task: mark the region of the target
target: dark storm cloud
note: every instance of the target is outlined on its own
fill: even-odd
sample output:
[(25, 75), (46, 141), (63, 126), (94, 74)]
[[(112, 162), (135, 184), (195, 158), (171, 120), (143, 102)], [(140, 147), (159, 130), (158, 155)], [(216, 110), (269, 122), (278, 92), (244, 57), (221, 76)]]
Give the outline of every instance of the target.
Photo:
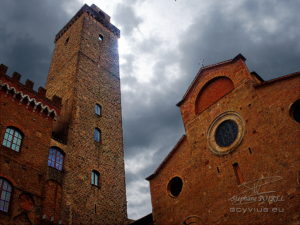
[(73, 11), (73, 13), (80, 8), (80, 4), (75, 1), (70, 5), (67, 0), (42, 0), (28, 0), (24, 1), (10, 0), (2, 0), (0, 4), (0, 42), (2, 43), (0, 47), (0, 63), (6, 64), (9, 68), (9, 72), (17, 71), (22, 74), (22, 80), (29, 78), (35, 82), (35, 89), (39, 86), (44, 86), (50, 63), (54, 37), (59, 30), (70, 18), (66, 11), (67, 7), (69, 11)]
[[(122, 82), (132, 87), (133, 91), (123, 91), (123, 97), (125, 148), (127, 159), (132, 159), (141, 152), (148, 155), (149, 162), (142, 158), (136, 157), (136, 164), (147, 164), (136, 172), (127, 170), (127, 182), (129, 186), (151, 174), (170, 151), (184, 132), (179, 110), (175, 105), (181, 98), (202, 64), (206, 65), (229, 59), (241, 53), (245, 56), (250, 70), (254, 70), (266, 80), (300, 70), (300, 29), (300, 16), (298, 12), (300, 1), (287, 1), (271, 0), (261, 1), (257, 0), (245, 1), (240, 0), (231, 4), (227, 1), (211, 1), (207, 9), (200, 12), (194, 11), (192, 15), (197, 15), (187, 29), (176, 37), (180, 39), (179, 44), (176, 48), (166, 51), (159, 47), (164, 44), (158, 37), (145, 39), (143, 43), (138, 43), (141, 55), (150, 54), (157, 54), (152, 72), (154, 78), (146, 85), (135, 79), (125, 77)], [(146, 199), (138, 203), (130, 203), (129, 208), (133, 211), (132, 215), (145, 215), (147, 211), (138, 209), (142, 204), (150, 204)], [(167, 67), (174, 64), (179, 63), (179, 77), (173, 78)], [(137, 194), (144, 195), (149, 191), (145, 188), (137, 189)], [(140, 56), (134, 56), (131, 62), (131, 73), (135, 63), (135, 58)], [(151, 156), (151, 151), (156, 153)]]
[(247, 62), (250, 70), (254, 70), (266, 79), (270, 79), (276, 76), (282, 75), (296, 71), (300, 69), (300, 43), (299, 45), (300, 32), (299, 28), (300, 22), (300, 15), (298, 12), (300, 5), (300, 1), (293, 1), (267, 0), (265, 1), (254, 0), (250, 1), (242, 1), (234, 6), (228, 7), (227, 2), (216, 1), (206, 12), (206, 16), (195, 18), (194, 22), (189, 28), (181, 37), (180, 49), (183, 53), (181, 59), (181, 65), (186, 71), (191, 80), (200, 66), (196, 63), (195, 58), (199, 63), (203, 58), (206, 65), (234, 57), (237, 53), (242, 53), (248, 60)]
[[(142, 22), (142, 18), (138, 17), (135, 12), (133, 8), (130, 4), (123, 4), (123, 3), (117, 5), (116, 10), (113, 17), (114, 17), (114, 19), (120, 26), (123, 35), (131, 35), (134, 30), (134, 29), (138, 29), (139, 24)], [(133, 2), (137, 2), (135, 1), (130, 1)]]

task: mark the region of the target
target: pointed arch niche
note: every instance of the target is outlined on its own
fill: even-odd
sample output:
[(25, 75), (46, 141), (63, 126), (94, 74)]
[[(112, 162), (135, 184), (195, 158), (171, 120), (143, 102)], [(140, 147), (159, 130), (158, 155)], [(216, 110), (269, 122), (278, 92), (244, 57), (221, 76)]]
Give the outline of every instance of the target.
[(195, 111), (196, 115), (202, 112), (210, 106), (216, 102), (229, 92), (234, 89), (234, 85), (232, 81), (232, 80), (227, 77), (223, 76), (219, 77), (214, 78), (206, 83), (200, 91), (196, 99), (195, 106)]

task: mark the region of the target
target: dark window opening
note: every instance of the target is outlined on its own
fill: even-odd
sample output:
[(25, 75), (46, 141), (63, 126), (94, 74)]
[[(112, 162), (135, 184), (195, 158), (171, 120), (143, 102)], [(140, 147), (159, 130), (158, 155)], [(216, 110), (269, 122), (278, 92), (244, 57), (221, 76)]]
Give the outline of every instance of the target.
[(218, 166), (217, 168), (217, 172), (220, 173), (220, 170)]
[(0, 211), (8, 213), (7, 212), (9, 211), (9, 207), (12, 191), (12, 187), (8, 181), (2, 178), (0, 178)]
[(99, 41), (103, 41), (104, 39), (104, 38), (102, 34), (99, 34), (98, 39)]
[(176, 197), (181, 193), (183, 185), (183, 183), (182, 179), (178, 177), (175, 177), (171, 179), (168, 185), (168, 189), (172, 196)]
[(65, 43), (63, 44), (67, 45), (69, 41), (69, 36), (65, 41)]
[(2, 145), (15, 151), (19, 152), (21, 147), (23, 136), (20, 131), (13, 127), (8, 127), (5, 132), (3, 140)]
[(101, 116), (101, 106), (98, 104), (96, 104), (95, 107), (95, 114), (99, 116)]
[(298, 100), (292, 104), (290, 112), (292, 117), (298, 122), (300, 123), (300, 99)]
[[(93, 169), (91, 176), (91, 184), (99, 187), (100, 185), (98, 184), (100, 184), (99, 180), (100, 176), (100, 173), (98, 171), (94, 170)], [(96, 211), (96, 204), (95, 206), (95, 213)]]
[(243, 177), (238, 163), (234, 163), (233, 166), (234, 171), (237, 181), (238, 184), (240, 184), (244, 182), (244, 178)]
[(252, 151), (250, 147), (249, 146), (248, 150), (251, 155), (252, 153)]
[(64, 156), (62, 152), (58, 148), (54, 147), (51, 147), (49, 151), (48, 162), (48, 166), (56, 169), (61, 171), (63, 167)]
[(238, 134), (238, 126), (235, 121), (231, 120), (225, 120), (220, 124), (216, 130), (215, 136), (216, 142), (220, 147), (227, 147), (231, 145), (236, 139)]
[(101, 131), (97, 128), (95, 128), (94, 131), (94, 139), (96, 142), (100, 142), (101, 140)]

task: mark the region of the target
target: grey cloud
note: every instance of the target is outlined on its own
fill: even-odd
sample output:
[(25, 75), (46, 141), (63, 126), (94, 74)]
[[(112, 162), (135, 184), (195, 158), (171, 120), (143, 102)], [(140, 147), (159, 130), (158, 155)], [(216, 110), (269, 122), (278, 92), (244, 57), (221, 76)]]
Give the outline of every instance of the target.
[(114, 17), (115, 21), (120, 25), (122, 32), (122, 34), (130, 36), (134, 30), (138, 28), (139, 24), (142, 22), (142, 18), (138, 17), (135, 12), (133, 8), (133, 7), (128, 4), (119, 4), (117, 7), (113, 17)]
[(66, 12), (66, 7), (69, 7), (68, 10), (74, 12), (80, 8), (79, 2), (73, 1), (71, 7), (67, 0), (43, 0), (45, 1), (35, 0), (20, 1), (14, 0), (1, 0), (0, 15), (0, 41), (2, 44), (0, 54), (0, 63), (3, 63), (9, 66), (9, 72), (17, 71), (23, 75), (21, 79), (31, 79), (35, 81), (35, 89), (39, 86), (44, 86), (48, 70), (50, 63), (53, 46), (54, 36), (65, 23), (70, 19)]
[(300, 24), (300, 15), (296, 12), (300, 5), (300, 1), (290, 1), (286, 2), (278, 1), (243, 1), (244, 4), (239, 4), (235, 7), (230, 9), (226, 8), (225, 3), (221, 4), (215, 2), (207, 12), (204, 18), (200, 17), (196, 18), (194, 22), (182, 36), (182, 41), (179, 47), (182, 53), (181, 58), (182, 66), (186, 71), (191, 80), (199, 66), (195, 63), (191, 63), (196, 59), (200, 60), (205, 58), (205, 64), (209, 64), (224, 60), (234, 56), (240, 52), (248, 59), (248, 65), (251, 70), (255, 70), (266, 79), (270, 79), (274, 77), (299, 70), (300, 52), (299, 42), (300, 32), (298, 28)]

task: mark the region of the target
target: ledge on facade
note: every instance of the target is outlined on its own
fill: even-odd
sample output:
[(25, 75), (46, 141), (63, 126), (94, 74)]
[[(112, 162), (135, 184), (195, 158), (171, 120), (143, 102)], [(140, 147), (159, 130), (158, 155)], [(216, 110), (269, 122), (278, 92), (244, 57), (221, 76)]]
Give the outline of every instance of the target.
[(67, 143), (67, 139), (66, 135), (56, 132), (52, 132), (52, 139), (62, 144), (66, 145)]
[(48, 166), (47, 173), (47, 180), (53, 180), (59, 183), (60, 184), (62, 184), (64, 175), (64, 172), (56, 169), (57, 168), (49, 167)]

